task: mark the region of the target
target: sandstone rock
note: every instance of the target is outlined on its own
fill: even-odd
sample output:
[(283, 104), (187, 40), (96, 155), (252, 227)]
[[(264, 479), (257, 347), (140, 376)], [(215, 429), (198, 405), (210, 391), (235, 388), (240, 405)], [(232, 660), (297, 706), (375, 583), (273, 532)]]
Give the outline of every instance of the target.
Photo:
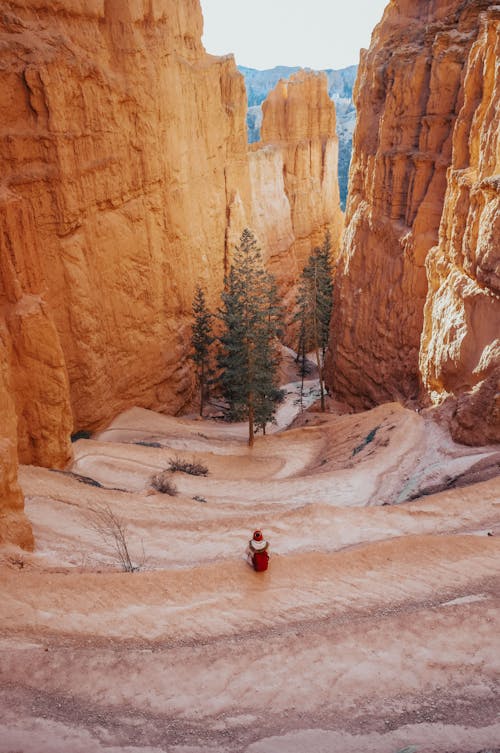
[(258, 145), (249, 154), (249, 162), (253, 212), (252, 227), (262, 247), (268, 269), (279, 279), (282, 286), (289, 287), (295, 283), (300, 272), (294, 258), (289, 252), (295, 240), (292, 223), (290, 203), (285, 188), (283, 176), (284, 162), (282, 149), (273, 145), (264, 146)]
[(343, 216), (340, 207), (337, 172), (338, 142), (335, 126), (335, 106), (328, 96), (326, 75), (301, 70), (286, 81), (279, 82), (263, 104), (263, 118), (260, 141), (250, 152), (253, 226), (262, 245), (271, 270), (276, 276), (288, 310), (293, 307), (296, 282), (309, 255), (314, 247), (321, 244), (328, 229), (331, 233), (333, 249), (337, 252), (343, 224)]
[(7, 365), (7, 344), (8, 336), (4, 325), (0, 320), (0, 480), (0, 545), (7, 543), (14, 543), (26, 549), (33, 549), (33, 537), (31, 527), (23, 511), (23, 497), (17, 481), (17, 426), (15, 408), (10, 394), (11, 388)]
[(2, 424), (1, 514), (9, 516), (1, 531), (4, 538), (28, 541), (21, 518), (11, 516), (22, 504), (15, 481), (17, 457), (13, 440), (17, 426), (21, 462), (63, 467), (71, 455), (70, 430), (96, 429), (125, 408), (136, 404), (175, 413), (189, 398), (192, 376), (186, 360), (193, 288), (199, 279), (206, 287), (210, 302), (219, 294), (231, 246), (249, 220), (249, 181), (245, 121), (246, 99), (243, 81), (231, 56), (219, 59), (206, 54), (201, 43), (202, 17), (198, 0), (105, 0), (5, 0), (0, 15), (0, 297), (3, 346), (0, 355), (4, 378), (12, 397), (2, 394), (2, 408), (18, 414)]
[(462, 103), (454, 131), (452, 164), (450, 168), (438, 244), (427, 257), (429, 291), (426, 304), (420, 356), (420, 365), (424, 383), (436, 403), (451, 395), (458, 397), (457, 408), (452, 424), (454, 436), (460, 441), (473, 443), (500, 442), (500, 83), (498, 65), (500, 54), (500, 6), (492, 7), (480, 17), (480, 31), (469, 55), (463, 88)]
[[(340, 70), (328, 69), (321, 71), (327, 76), (328, 90), (329, 97), (335, 102), (335, 107), (339, 145), (338, 177), (341, 208), (345, 208), (347, 193), (348, 173), (352, 148), (352, 136), (355, 124), (356, 114), (352, 100), (352, 93), (357, 71), (357, 64)], [(280, 79), (287, 79), (294, 74), (301, 71), (300, 67), (277, 66), (271, 69), (259, 70), (242, 66), (237, 66), (244, 76), (247, 90), (249, 107), (247, 113), (248, 138), (250, 143), (259, 141), (262, 122), (262, 104), (272, 89), (276, 87)]]
[[(208, 56), (201, 45), (202, 17), (198, 0), (27, 0), (5, 0), (0, 17), (0, 246), (0, 302), (3, 320), (2, 366), (17, 416), (18, 444), (21, 462), (63, 467), (71, 456), (70, 431), (95, 430), (132, 404), (175, 414), (190, 399), (193, 376), (187, 357), (193, 293), (198, 280), (206, 287), (208, 304), (218, 301), (223, 279), (242, 229), (255, 219), (271, 268), (281, 276), (285, 288), (293, 285), (299, 271), (297, 254), (307, 255), (312, 243), (320, 240), (327, 225), (338, 229), (336, 182), (330, 175), (335, 160), (334, 111), (321, 79), (299, 77), (289, 85), (291, 108), (281, 101), (273, 106), (281, 130), (252, 162), (252, 194), (245, 122), (247, 92), (232, 57)], [(19, 502), (15, 478), (15, 452), (8, 451), (5, 462), (6, 494)], [(7, 435), (10, 443), (16, 422), (10, 422)], [(279, 221), (273, 226), (269, 206), (275, 211)]]
[[(189, 397), (192, 376), (186, 360), (186, 344), (194, 286), (199, 279), (206, 287), (210, 302), (219, 294), (229, 250), (248, 220), (249, 184), (245, 121), (246, 101), (244, 84), (232, 57), (216, 58), (206, 54), (201, 44), (202, 18), (198, 1), (157, 0), (147, 3), (124, 0), (82, 2), (39, 0), (25, 3), (5, 2), (0, 20), (2, 83), (0, 90), (0, 165), (3, 184), (16, 194), (20, 216), (34, 218), (39, 254), (30, 253), (47, 285), (29, 311), (31, 332), (44, 326), (41, 319), (53, 320), (47, 367), (63, 384), (66, 369), (75, 429), (96, 429), (125, 407), (136, 404), (176, 413)], [(46, 438), (46, 447), (34, 461), (49, 464), (67, 454), (68, 421), (57, 437), (41, 416), (37, 431)], [(16, 335), (32, 342), (39, 337), (26, 332), (26, 315), (18, 322)], [(20, 416), (20, 448), (27, 448), (30, 430)], [(17, 395), (26, 390), (14, 373), (13, 382)], [(54, 387), (45, 399), (62, 402)]]
[[(330, 387), (357, 409), (389, 400), (423, 397), (421, 364), (426, 388), (435, 393), (446, 392), (442, 373), (453, 359), (456, 376), (449, 380), (448, 389), (456, 394), (476, 382), (469, 375), (481, 361), (477, 382), (489, 374), (492, 355), (492, 326), (497, 328), (498, 299), (483, 287), (494, 269), (495, 200), (485, 202), (467, 218), (468, 209), (453, 207), (447, 197), (454, 227), (443, 217), (442, 239), (448, 225), (459, 246), (473, 235), (481, 238), (480, 265), (474, 251), (472, 265), (483, 267), (481, 282), (454, 261), (447, 262), (443, 239), (436, 252), (429, 253), (437, 243), (447, 187), (447, 169), (460, 150), (459, 141), (466, 142), (467, 129), (474, 119), (476, 136), (472, 135), (472, 152), (480, 163), (479, 148), (483, 135), (489, 143), (486, 152), (498, 154), (498, 115), (492, 118), (488, 95), (482, 100), (479, 72), (472, 74), (475, 44), (483, 33), (485, 12), (489, 8), (490, 37), (497, 23), (491, 3), (477, 0), (465, 4), (459, 0), (418, 4), (403, 0), (392, 0), (373, 35), (370, 50), (363, 53), (355, 94), (358, 115), (342, 254), (338, 272), (328, 373)], [(463, 332), (456, 337), (437, 321), (447, 312), (452, 328), (467, 319), (466, 311), (477, 308), (476, 324), (469, 326), (469, 343), (482, 331), (477, 347), (465, 345)], [(469, 180), (475, 185), (475, 177), (463, 178), (469, 166), (460, 157), (455, 178), (449, 173), (449, 190), (458, 195), (451, 185)], [(499, 190), (489, 176), (483, 189), (490, 197)], [(499, 89), (490, 70), (484, 87)], [(424, 328), (424, 310), (430, 274), (430, 298)], [(420, 340), (424, 329), (422, 354), (420, 358)], [(495, 170), (488, 168), (483, 175), (490, 176)], [(475, 298), (474, 307), (465, 300)]]
[(4, 189), (0, 194), (0, 304), (4, 326), (4, 343), (3, 356), (17, 416), (18, 446), (20, 461), (24, 463), (62, 467), (71, 459), (70, 435), (72, 427), (72, 418), (69, 400), (69, 382), (59, 337), (47, 305), (43, 300), (46, 284), (41, 265), (43, 254), (38, 244), (35, 223), (29, 204)]
[(280, 146), (283, 154), (283, 172), (285, 191), (290, 202), (292, 223), (295, 240), (293, 251), (301, 270), (312, 248), (322, 242), (326, 229), (330, 230), (334, 246), (338, 243), (343, 225), (343, 215), (340, 208), (337, 173), (338, 147), (335, 118), (335, 107), (328, 95), (326, 74), (300, 71), (287, 82), (281, 80), (263, 104), (263, 118), (261, 136), (261, 144)]

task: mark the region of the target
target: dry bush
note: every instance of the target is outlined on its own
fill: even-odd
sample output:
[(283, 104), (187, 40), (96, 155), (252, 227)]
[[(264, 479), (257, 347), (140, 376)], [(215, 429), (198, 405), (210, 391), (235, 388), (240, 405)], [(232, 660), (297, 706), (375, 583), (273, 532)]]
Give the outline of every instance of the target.
[(89, 519), (88, 524), (89, 528), (96, 532), (112, 550), (114, 558), (125, 572), (134, 572), (140, 569), (139, 565), (134, 564), (130, 556), (127, 527), (127, 523), (121, 516), (114, 512), (108, 504), (105, 504), (89, 509)]
[(167, 494), (171, 496), (176, 496), (178, 492), (177, 488), (171, 479), (169, 473), (171, 472), (168, 470), (164, 470), (152, 477), (151, 482), (151, 486), (158, 492)]
[(185, 460), (178, 457), (169, 458), (169, 470), (174, 472), (178, 471), (197, 476), (208, 476), (208, 467), (201, 463), (196, 461), (194, 458), (190, 461)]

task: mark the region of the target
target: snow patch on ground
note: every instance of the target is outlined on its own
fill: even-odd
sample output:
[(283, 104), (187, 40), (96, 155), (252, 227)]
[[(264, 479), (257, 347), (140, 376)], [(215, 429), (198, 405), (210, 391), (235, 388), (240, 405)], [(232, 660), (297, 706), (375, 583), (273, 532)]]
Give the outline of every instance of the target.
[(443, 602), (440, 606), (444, 607), (449, 606), (453, 606), (457, 605), (468, 604), (484, 601), (490, 598), (485, 594), (477, 594), (475, 595), (470, 595), (459, 597), (455, 599), (445, 602)]

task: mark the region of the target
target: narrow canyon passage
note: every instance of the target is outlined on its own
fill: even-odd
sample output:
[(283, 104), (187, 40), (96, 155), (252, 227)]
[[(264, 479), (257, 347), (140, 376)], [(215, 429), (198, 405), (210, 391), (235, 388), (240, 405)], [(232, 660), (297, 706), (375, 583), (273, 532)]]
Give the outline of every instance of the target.
[[(0, 25), (0, 753), (500, 753), (500, 66), (500, 4), (494, 0), (388, 0), (367, 49), (348, 68), (311, 70), (305, 59), (269, 71), (242, 67), (236, 54), (212, 54), (202, 41), (204, 22), (201, 0), (1, 0)], [(268, 300), (254, 311), (265, 348), (250, 348), (253, 380), (234, 378), (235, 391), (276, 366), (276, 377), (260, 383), (264, 408), (289, 380), (273, 426), (247, 447), (248, 425), (178, 415), (204, 408), (203, 376), (224, 368), (222, 298), (247, 233), (262, 249), (255, 280), (272, 272), (282, 312), (278, 314), (273, 283), (244, 286), (246, 298)], [(217, 322), (205, 343), (215, 359), (196, 375), (193, 324), (198, 289)], [(320, 30), (327, 33), (327, 65), (334, 50), (332, 25), (346, 36), (345, 15), (329, 24), (307, 4), (295, 4), (305, 13), (299, 36), (318, 45)], [(248, 539), (258, 527), (270, 542), (270, 569), (256, 574), (245, 561)], [(119, 517), (131, 560), (127, 573), (115, 533), (96, 523), (96, 510)], [(258, 96), (258, 140), (249, 138), (246, 119), (256, 78), (266, 90)], [(316, 293), (310, 313), (323, 330), (307, 336), (305, 284), (314, 269)], [(302, 354), (301, 377), (307, 376), (307, 410), (298, 417), (296, 353)], [(207, 467), (207, 476), (168, 471), (173, 459)], [(324, 377), (329, 413), (315, 413), (316, 377)], [(235, 395), (210, 383), (219, 419)], [(252, 386), (231, 418), (254, 413)], [(159, 493), (152, 478), (163, 471), (177, 494)], [(260, 15), (246, 4), (264, 32), (275, 1)], [(259, 48), (264, 37), (244, 26), (245, 35)], [(329, 264), (311, 264), (319, 244)], [(278, 339), (284, 342), (280, 365), (272, 352)], [(286, 38), (284, 17), (272, 45)]]
[[(76, 442), (73, 471), (102, 483), (102, 488), (81, 483), (76, 476), (28, 466), (20, 468), (20, 477), (37, 543), (37, 553), (4, 561), (1, 591), (1, 694), (0, 751), (97, 753), (114, 751), (196, 753), (211, 751), (266, 753), (304, 751), (396, 751), (411, 745), (427, 752), (499, 750), (498, 643), (500, 537), (500, 515), (496, 479), (393, 505), (382, 505), (382, 493), (392, 503), (405, 489), (418, 487), (416, 477), (429, 453), (439, 462), (441, 477), (476, 466), (479, 459), (496, 458), (496, 449), (456, 446), (424, 415), (390, 404), (366, 413), (340, 417), (309, 414), (311, 424), (258, 439), (253, 451), (247, 449), (243, 426), (177, 419), (137, 408), (126, 412), (96, 439)], [(146, 557), (142, 571), (120, 573), (108, 546), (89, 528), (89, 509), (103, 503), (125, 516), (133, 558)], [(150, 493), (149, 478), (172, 457), (195, 458), (209, 467), (207, 478), (174, 473), (178, 496)], [(271, 541), (272, 559), (267, 573), (253, 573), (244, 560), (246, 541), (257, 524)], [(353, 454), (374, 427), (379, 428), (372, 442)]]

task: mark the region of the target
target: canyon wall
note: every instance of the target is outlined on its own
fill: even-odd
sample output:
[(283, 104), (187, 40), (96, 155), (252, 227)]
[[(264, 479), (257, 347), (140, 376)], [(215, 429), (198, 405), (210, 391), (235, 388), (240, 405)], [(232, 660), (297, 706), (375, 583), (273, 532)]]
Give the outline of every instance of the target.
[[(4, 246), (14, 249), (34, 280), (31, 292), (38, 294), (38, 335), (24, 335), (25, 340), (44, 341), (40, 354), (30, 353), (33, 363), (19, 358), (12, 381), (16, 394), (31, 392), (27, 385), (47, 383), (37, 364), (58, 372), (59, 396), (51, 395), (65, 416), (57, 433), (41, 415), (29, 417), (27, 408), (19, 411), (20, 448), (29, 448), (37, 432), (44, 431), (48, 445), (38, 453), (20, 452), (26, 461), (60, 464), (68, 455), (68, 402), (76, 429), (94, 429), (133, 403), (170, 412), (178, 411), (189, 393), (190, 377), (185, 345), (194, 285), (200, 278), (211, 301), (220, 292), (227, 252), (243, 228), (250, 199), (245, 121), (246, 98), (243, 80), (232, 59), (207, 56), (201, 44), (202, 18), (198, 0), (156, 0), (146, 3), (129, 0), (81, 2), (74, 0), (4, 2), (0, 19), (2, 78), (0, 93), (1, 187), (15, 207), (4, 227)], [(29, 310), (18, 311), (17, 331), (35, 326), (35, 299)]]
[[(461, 395), (489, 378), (481, 416), (487, 421), (494, 392), (494, 362), (498, 363), (498, 289), (494, 270), (498, 262), (498, 73), (495, 61), (498, 27), (498, 5), (482, 0), (428, 0), (424, 1), (392, 0), (373, 34), (370, 50), (363, 51), (354, 97), (358, 114), (343, 246), (337, 277), (328, 377), (330, 387), (357, 409), (388, 400), (426, 399), (427, 391), (436, 402), (448, 394)], [(474, 441), (474, 429), (467, 429), (464, 409), (460, 439)], [(485, 433), (491, 438), (497, 435), (498, 428)]]
[(25, 528), (16, 476), (16, 461), (63, 468), (71, 458), (71, 432), (96, 429), (133, 404), (175, 414), (191, 399), (193, 371), (187, 357), (194, 286), (200, 281), (212, 308), (217, 304), (232, 250), (245, 226), (254, 227), (270, 267), (285, 289), (291, 290), (306, 256), (328, 227), (338, 234), (341, 220), (336, 175), (335, 115), (322, 78), (300, 76), (288, 85), (290, 106), (283, 102), (282, 89), (271, 100), (267, 122), (268, 138), (259, 153), (248, 154), (245, 86), (232, 57), (208, 56), (201, 43), (203, 21), (198, 0), (6, 0), (0, 14), (0, 302), (2, 390), (2, 460), (0, 484), (8, 538), (29, 544), (29, 536), (12, 533), (14, 517)]
[(15, 408), (11, 395), (10, 375), (8, 368), (8, 342), (9, 337), (3, 322), (0, 319), (0, 473), (0, 544), (11, 543), (27, 549), (33, 549), (33, 537), (31, 527), (23, 511), (23, 497), (17, 481), (17, 422)]
[(16, 483), (17, 453), (21, 462), (63, 467), (71, 457), (70, 432), (97, 428), (134, 403), (173, 413), (189, 399), (192, 377), (186, 353), (194, 287), (198, 280), (205, 286), (210, 303), (219, 295), (230, 248), (240, 235), (250, 213), (245, 87), (232, 57), (217, 58), (206, 54), (201, 44), (202, 18), (198, 0), (90, 0), (7, 0), (0, 11), (0, 219), (1, 415), (0, 520), (1, 538), (30, 546), (29, 528), (22, 514), (22, 498)]
[(478, 36), (470, 51), (463, 86), (461, 106), (454, 130), (452, 160), (449, 172), (438, 245), (431, 250), (426, 263), (429, 283), (420, 353), (420, 365), (425, 386), (436, 402), (455, 394), (459, 399), (451, 422), (454, 435), (459, 441), (478, 443), (500, 441), (500, 66), (500, 4), (481, 15)]
[(286, 80), (280, 80), (264, 102), (260, 142), (252, 146), (250, 153), (250, 168), (253, 226), (263, 247), (270, 270), (276, 275), (287, 310), (291, 311), (294, 302), (295, 284), (313, 248), (323, 242), (326, 231), (330, 230), (334, 252), (338, 252), (343, 220), (340, 204), (337, 167), (338, 157), (338, 138), (336, 134), (335, 107), (328, 94), (326, 74), (300, 71)]

